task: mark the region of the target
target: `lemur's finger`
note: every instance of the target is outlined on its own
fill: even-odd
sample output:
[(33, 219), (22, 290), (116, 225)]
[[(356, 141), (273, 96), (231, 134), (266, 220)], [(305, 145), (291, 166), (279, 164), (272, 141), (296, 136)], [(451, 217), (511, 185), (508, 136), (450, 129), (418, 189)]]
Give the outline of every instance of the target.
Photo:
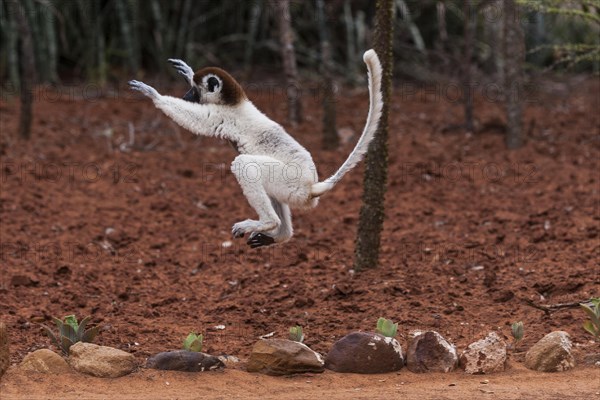
[(245, 234), (242, 229), (236, 228), (234, 227), (232, 230), (232, 236), (237, 239), (238, 238), (243, 238)]

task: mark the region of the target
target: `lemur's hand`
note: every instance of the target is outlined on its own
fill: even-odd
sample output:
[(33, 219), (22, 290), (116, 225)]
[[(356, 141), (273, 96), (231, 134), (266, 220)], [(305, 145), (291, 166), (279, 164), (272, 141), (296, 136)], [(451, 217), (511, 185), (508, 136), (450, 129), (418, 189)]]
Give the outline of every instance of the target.
[(183, 75), (188, 83), (188, 84), (192, 85), (193, 83), (194, 72), (191, 67), (184, 62), (184, 61), (177, 59), (168, 59), (168, 62), (173, 65), (173, 66), (177, 71), (179, 74)]
[(146, 96), (152, 99), (154, 99), (160, 97), (160, 94), (152, 87), (142, 82), (134, 80), (132, 80), (128, 82), (130, 86), (131, 89), (136, 90), (140, 92)]

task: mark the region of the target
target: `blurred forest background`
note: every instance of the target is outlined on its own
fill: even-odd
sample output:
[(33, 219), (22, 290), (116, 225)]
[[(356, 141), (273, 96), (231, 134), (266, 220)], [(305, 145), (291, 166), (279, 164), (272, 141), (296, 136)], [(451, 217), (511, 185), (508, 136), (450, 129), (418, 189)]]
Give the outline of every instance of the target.
[[(57, 83), (75, 80), (121, 84), (124, 76), (139, 76), (141, 70), (162, 75), (169, 67), (165, 59), (172, 57), (184, 59), (193, 66), (218, 65), (231, 70), (252, 73), (255, 68), (281, 69), (279, 32), (277, 28), (277, 8), (268, 0), (172, 0), (0, 0), (0, 76), (4, 89), (19, 88), (19, 76), (19, 40), (30, 30), (38, 83)], [(500, 15), (495, 0), (395, 0), (396, 11), (394, 35), (395, 78), (432, 81), (460, 78), (468, 46), (475, 73), (490, 74), (496, 69), (494, 58), (498, 51), (493, 32)], [(333, 72), (346, 83), (355, 83), (362, 75), (362, 52), (371, 46), (375, 0), (291, 0), (290, 7), (296, 57), (301, 72), (318, 74), (322, 63), (323, 28), (328, 31)], [(519, 18), (525, 32), (528, 68), (534, 71), (549, 68), (599, 72), (600, 0), (519, 0)], [(25, 17), (28, 26), (20, 27), (20, 14)]]

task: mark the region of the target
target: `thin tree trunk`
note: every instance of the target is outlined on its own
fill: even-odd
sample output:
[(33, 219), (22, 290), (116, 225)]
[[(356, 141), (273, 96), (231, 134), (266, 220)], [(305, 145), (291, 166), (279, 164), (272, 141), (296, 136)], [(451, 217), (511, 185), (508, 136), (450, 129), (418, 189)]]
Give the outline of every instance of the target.
[(323, 95), (322, 99), (323, 111), (323, 147), (326, 149), (334, 149), (338, 147), (339, 143), (339, 139), (336, 126), (336, 109), (334, 88), (335, 84), (333, 77), (333, 64), (329, 37), (329, 33), (326, 21), (326, 12), (323, 0), (317, 0), (316, 3), (318, 16), (317, 17), (319, 24), (319, 33), (321, 44), (321, 55), (322, 67), (321, 69), (323, 77), (322, 83), (323, 87)]
[(35, 60), (32, 39), (32, 34), (25, 11), (18, 2), (13, 0), (10, 5), (13, 7), (13, 14), (16, 18), (20, 41), (20, 52), (19, 57), (20, 87), (21, 97), (20, 102), (21, 106), (19, 126), (19, 135), (24, 139), (30, 139), (32, 116), (32, 104), (33, 100), (32, 89), (34, 83), (36, 79), (35, 68)]
[(302, 107), (300, 95), (301, 91), (298, 81), (298, 74), (297, 67), (294, 44), (294, 35), (291, 23), (291, 17), (289, 0), (278, 0), (273, 3), (275, 8), (280, 37), (281, 47), (281, 53), (286, 79), (288, 103), (288, 116), (289, 122), (294, 126), (302, 121)]
[(11, 2), (5, 3), (6, 11), (0, 18), (6, 18), (6, 47), (9, 79), (13, 86), (15, 95), (20, 86), (19, 71), (19, 56), (17, 26), (16, 17), (14, 13), (11, 9)]
[(357, 81), (356, 64), (356, 57), (357, 53), (356, 48), (356, 40), (355, 25), (352, 13), (350, 1), (346, 0), (344, 3), (344, 23), (346, 30), (346, 74), (348, 81), (354, 83)]
[(413, 21), (411, 15), (410, 10), (405, 0), (396, 0), (397, 6), (405, 22), (408, 26), (416, 48), (421, 52), (424, 53), (426, 49), (424, 40), (418, 27)]
[(384, 200), (386, 188), (387, 172), (387, 148), (389, 101), (391, 96), (392, 84), (394, 12), (394, 0), (377, 0), (376, 6), (375, 39), (375, 49), (381, 60), (383, 69), (382, 86), (384, 104), (378, 130), (367, 154), (364, 182), (363, 204), (361, 208), (357, 234), (354, 267), (357, 271), (367, 268), (372, 268), (378, 265), (381, 232), (383, 228), (384, 214)]
[(4, 374), (10, 365), (9, 337), (8, 328), (5, 323), (0, 321), (0, 379)]
[(134, 28), (131, 24), (131, 13), (127, 13), (129, 7), (126, 0), (116, 0), (115, 5), (118, 17), (123, 41), (125, 45), (128, 55), (127, 57), (132, 73), (137, 73), (139, 68), (139, 55), (137, 49), (137, 43), (134, 37)]
[(244, 55), (244, 63), (245, 77), (248, 78), (250, 74), (252, 65), (252, 61), (256, 39), (256, 37), (262, 12), (262, 1), (256, 1), (252, 6), (248, 30), (247, 37), (247, 43)]
[(524, 33), (518, 17), (518, 7), (514, 0), (504, 0), (504, 38), (503, 45), (505, 62), (504, 87), (505, 104), (507, 120), (507, 129), (506, 144), (509, 149), (513, 149), (521, 147), (523, 142), (522, 133), (522, 103), (521, 98), (523, 83), (523, 65), (525, 61), (525, 54)]
[(464, 18), (464, 50), (463, 73), (464, 112), (465, 116), (465, 129), (469, 132), (474, 132), (473, 111), (473, 95), (472, 68), (473, 70), (472, 60), (474, 41), (474, 35), (476, 26), (476, 12), (471, 1), (465, 1), (463, 4)]

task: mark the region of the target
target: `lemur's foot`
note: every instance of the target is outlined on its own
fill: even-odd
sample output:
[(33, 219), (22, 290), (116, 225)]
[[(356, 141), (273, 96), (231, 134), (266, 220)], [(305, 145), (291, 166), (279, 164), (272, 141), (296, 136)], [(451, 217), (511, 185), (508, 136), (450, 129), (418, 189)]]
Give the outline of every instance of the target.
[(253, 232), (250, 236), (247, 242), (248, 245), (252, 248), (257, 248), (274, 244), (275, 242), (274, 238), (265, 234), (257, 232)]
[(261, 225), (259, 221), (251, 220), (250, 219), (243, 221), (239, 222), (233, 225), (232, 230), (232, 234), (234, 238), (242, 238), (247, 233), (253, 232), (257, 230), (257, 228)]

